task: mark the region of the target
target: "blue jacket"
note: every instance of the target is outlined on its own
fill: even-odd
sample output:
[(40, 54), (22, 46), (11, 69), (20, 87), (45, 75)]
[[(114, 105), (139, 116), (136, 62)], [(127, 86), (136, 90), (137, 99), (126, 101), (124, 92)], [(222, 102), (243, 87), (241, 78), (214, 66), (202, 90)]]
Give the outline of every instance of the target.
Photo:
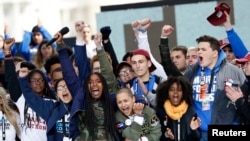
[(200, 84), (196, 81), (199, 80), (201, 68), (198, 61), (192, 68), (185, 73), (185, 77), (189, 79), (193, 86), (194, 90), (194, 107), (199, 117), (201, 118), (202, 122), (200, 129), (203, 131), (207, 131), (208, 129), (208, 124), (214, 124), (218, 125), (222, 124), (226, 124), (230, 125), (234, 124), (238, 124), (241, 122), (241, 118), (234, 106), (226, 96), (225, 93), (225, 83), (224, 83), (227, 78), (229, 78), (239, 83), (239, 86), (243, 85), (244, 82), (246, 78), (242, 70), (241, 70), (236, 66), (226, 62), (225, 58), (225, 54), (221, 49), (219, 53), (219, 56), (216, 64), (213, 70), (206, 67), (205, 68), (205, 74), (206, 78), (210, 77), (211, 76), (212, 81), (208, 82), (208, 86), (207, 91), (210, 97), (209, 98), (210, 108), (206, 110), (202, 110), (202, 103), (199, 99), (199, 93), (200, 93), (198, 88)]
[[(70, 137), (74, 140), (78, 135), (79, 137), (80, 133), (78, 126), (78, 118), (76, 113), (80, 111), (80, 110), (84, 110), (84, 97), (85, 93), (82, 82), (83, 79), (86, 78), (85, 75), (87, 76), (90, 72), (89, 62), (88, 61), (85, 47), (79, 46), (75, 46), (75, 55), (76, 63), (79, 67), (79, 73), (83, 73), (78, 75), (81, 77), (77, 76), (74, 70), (68, 54), (66, 49), (62, 49), (58, 51), (61, 64), (64, 79), (70, 92), (71, 92), (73, 98), (72, 107), (70, 113), (71, 116), (70, 121)], [(86, 61), (84, 62), (81, 61)], [(77, 64), (82, 64), (80, 65)], [(82, 77), (81, 79), (79, 78)]]
[(227, 32), (228, 39), (231, 45), (231, 47), (233, 51), (236, 58), (243, 58), (248, 52), (248, 51), (244, 44), (236, 32), (232, 29), (228, 31)]
[[(14, 56), (16, 52), (16, 46), (14, 43), (11, 48), (11, 55)], [(3, 49), (4, 48), (0, 49), (0, 60), (3, 60), (5, 56), (4, 57)], [(8, 34), (5, 34), (4, 39), (8, 39), (11, 38)]]
[(27, 77), (23, 78), (19, 78), (19, 82), (24, 96), (27, 103), (36, 113), (46, 121), (47, 127), (47, 135), (48, 141), (62, 141), (63, 139), (63, 134), (57, 134), (56, 128), (56, 124), (58, 120), (62, 119), (64, 116), (64, 115), (68, 113), (66, 107), (69, 109), (70, 108), (70, 104), (68, 105), (65, 104), (65, 105), (61, 102), (55, 102), (51, 100), (45, 100), (34, 93), (32, 89), (29, 84), (28, 79)]
[[(18, 48), (18, 49), (17, 53), (21, 53), (26, 60), (28, 61), (32, 61), (31, 58), (32, 60), (31, 56), (32, 58), (30, 51), (30, 43), (32, 39), (32, 33), (28, 31), (25, 31), (22, 42), (20, 44)], [(40, 30), (42, 34), (43, 38), (43, 39), (47, 39), (48, 40), (52, 39), (52, 37), (49, 33), (44, 27), (40, 26)], [(37, 48), (38, 50), (38, 45), (34, 46), (31, 48)]]

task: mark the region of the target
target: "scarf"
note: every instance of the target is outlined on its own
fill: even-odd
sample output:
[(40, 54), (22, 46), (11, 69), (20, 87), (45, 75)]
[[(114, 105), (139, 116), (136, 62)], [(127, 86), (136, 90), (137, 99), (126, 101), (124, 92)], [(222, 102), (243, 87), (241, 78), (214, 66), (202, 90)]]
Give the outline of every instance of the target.
[(177, 106), (173, 106), (170, 101), (171, 100), (166, 100), (164, 104), (164, 108), (166, 113), (168, 114), (171, 119), (176, 120), (180, 119), (183, 115), (184, 114), (186, 113), (188, 106), (186, 102), (185, 101), (181, 102), (181, 104)]

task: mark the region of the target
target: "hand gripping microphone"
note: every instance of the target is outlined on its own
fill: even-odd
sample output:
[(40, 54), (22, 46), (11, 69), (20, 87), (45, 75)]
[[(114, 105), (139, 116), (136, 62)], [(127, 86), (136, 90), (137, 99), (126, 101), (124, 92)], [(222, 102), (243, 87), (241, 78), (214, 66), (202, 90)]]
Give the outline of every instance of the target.
[[(64, 35), (69, 32), (69, 28), (68, 27), (64, 27), (58, 32), (61, 33), (63, 35)], [(58, 38), (57, 36), (56, 38), (53, 38), (45, 45), (48, 46), (54, 43)]]

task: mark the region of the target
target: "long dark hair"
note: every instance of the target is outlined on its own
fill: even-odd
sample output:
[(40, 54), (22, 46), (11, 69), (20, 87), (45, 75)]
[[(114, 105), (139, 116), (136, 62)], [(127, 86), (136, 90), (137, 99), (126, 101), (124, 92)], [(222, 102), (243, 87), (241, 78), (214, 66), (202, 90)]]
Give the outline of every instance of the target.
[(162, 107), (167, 99), (169, 99), (169, 93), (168, 93), (171, 86), (175, 83), (176, 83), (178, 87), (181, 86), (183, 94), (183, 100), (185, 100), (190, 107), (193, 103), (193, 90), (192, 86), (188, 80), (185, 77), (181, 76), (176, 76), (178, 77), (173, 76), (169, 76), (167, 80), (159, 84), (157, 90), (156, 89), (157, 93), (156, 100), (157, 104), (157, 108), (162, 108)]
[(99, 73), (91, 73), (87, 78), (84, 84), (84, 87), (86, 91), (85, 100), (85, 107), (87, 112), (84, 119), (84, 123), (89, 131), (91, 138), (92, 136), (94, 140), (96, 138), (95, 131), (95, 130), (97, 126), (94, 119), (95, 119), (95, 116), (93, 108), (93, 102), (95, 101), (91, 96), (91, 92), (89, 91), (88, 82), (90, 81), (90, 77), (93, 75), (97, 75), (100, 79), (103, 86), (103, 91), (101, 95), (100, 99), (104, 112), (104, 125), (107, 137), (110, 137), (107, 135), (111, 135), (112, 139), (116, 137), (116, 128), (114, 112), (113, 108), (114, 108), (111, 103), (110, 96), (107, 83), (103, 76)]

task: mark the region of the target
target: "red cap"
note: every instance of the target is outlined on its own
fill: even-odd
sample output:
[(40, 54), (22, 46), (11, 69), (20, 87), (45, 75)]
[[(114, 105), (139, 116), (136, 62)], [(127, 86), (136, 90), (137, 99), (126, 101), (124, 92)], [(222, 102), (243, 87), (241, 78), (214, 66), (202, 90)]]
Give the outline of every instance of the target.
[(224, 22), (226, 21), (226, 15), (224, 13), (225, 10), (229, 15), (230, 11), (230, 8), (228, 4), (224, 3), (221, 3), (219, 4), (215, 7), (215, 12), (208, 17), (207, 16), (207, 20), (213, 25), (216, 26), (220, 25)]
[(220, 40), (219, 41), (221, 50), (222, 49), (227, 46), (231, 44), (230, 43), (228, 39), (229, 38), (224, 38)]
[[(152, 62), (149, 54), (148, 51), (147, 51), (143, 49), (137, 49), (133, 51), (133, 55), (131, 56), (138, 55), (143, 55), (149, 60)], [(154, 72), (152, 71), (156, 70), (156, 68), (154, 64), (152, 63), (151, 67), (149, 68), (149, 72)]]
[(240, 64), (250, 61), (250, 53), (248, 53), (244, 58), (236, 59), (236, 62)]

